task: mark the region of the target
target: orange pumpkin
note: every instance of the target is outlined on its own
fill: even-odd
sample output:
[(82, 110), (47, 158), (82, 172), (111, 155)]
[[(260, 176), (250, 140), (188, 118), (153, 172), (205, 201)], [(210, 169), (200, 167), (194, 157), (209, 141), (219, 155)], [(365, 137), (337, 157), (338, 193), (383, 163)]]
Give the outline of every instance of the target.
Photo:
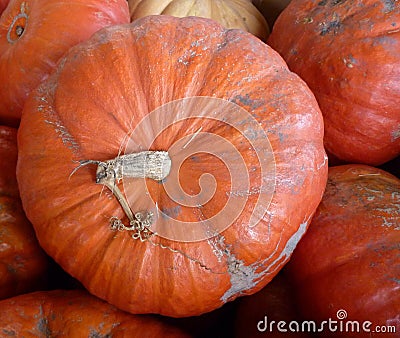
[(132, 315), (122, 311), (100, 300), (83, 290), (55, 290), (51, 291), (36, 292), (15, 297), (0, 301), (0, 331), (3, 337), (7, 336), (26, 337), (66, 337), (70, 338), (91, 337), (167, 337), (190, 337), (185, 332), (177, 327), (166, 323), (160, 318), (148, 316)]
[(178, 317), (196, 315), (215, 309), (239, 296), (254, 293), (268, 283), (287, 261), (304, 232), (321, 198), (326, 183), (327, 161), (323, 146), (323, 126), (321, 113), (312, 92), (297, 75), (291, 72), (278, 54), (250, 33), (235, 29), (227, 30), (213, 20), (196, 17), (181, 18), (158, 15), (138, 19), (130, 25), (113, 26), (99, 31), (90, 40), (71, 49), (60, 62), (57, 71), (31, 94), (25, 106), (18, 135), (19, 157), (17, 172), (24, 208), (35, 228), (41, 245), (65, 270), (81, 282), (92, 293), (124, 310), (134, 313), (157, 313)]
[(357, 0), (353, 1), (324, 0), (320, 1), (302, 0), (293, 0), (280, 15), (268, 40), (269, 44), (283, 56), (291, 70), (295, 72), (305, 80), (316, 96), (324, 116), (325, 128), (325, 145), (330, 159), (337, 159), (349, 163), (361, 163), (377, 166), (400, 155), (400, 116), (399, 112), (400, 96), (400, 57), (398, 51), (400, 47), (399, 23), (400, 19), (400, 4), (396, 1)]
[(0, 16), (6, 7), (7, 7), (9, 0), (0, 0)]
[(44, 288), (46, 286), (48, 263), (47, 257), (40, 247), (35, 236), (32, 226), (25, 216), (20, 200), (16, 178), (17, 146), (17, 131), (13, 128), (1, 126), (0, 129), (0, 299), (11, 297), (19, 294)]
[(252, 3), (250, 0), (205, 0), (201, 1), (181, 0), (128, 0), (130, 11), (131, 21), (149, 15), (170, 15), (178, 17), (193, 16), (203, 17), (212, 19), (218, 22), (227, 28), (235, 28), (242, 29), (251, 33), (265, 41), (269, 34), (269, 28), (267, 22), (263, 16)]
[[(386, 332), (385, 337), (397, 337), (400, 330), (400, 301), (399, 284), (400, 266), (399, 262), (400, 242), (400, 180), (383, 170), (363, 165), (344, 165), (330, 168), (326, 191), (306, 234), (300, 242), (287, 266), (290, 278), (293, 282), (297, 303), (304, 317), (319, 323), (330, 320), (335, 321), (336, 332), (331, 331), (325, 325), (324, 335), (338, 337), (380, 336), (376, 332)], [(348, 326), (350, 321), (354, 321), (354, 326)], [(363, 328), (365, 322), (367, 331)], [(360, 333), (354, 332), (358, 328)]]
[(129, 22), (129, 10), (125, 0), (100, 1), (96, 0), (49, 1), (45, 0), (11, 0), (0, 19), (0, 123), (14, 126), (18, 125), (24, 103), (31, 90), (35, 88), (41, 81), (45, 79), (54, 68), (59, 58), (72, 46), (87, 39), (96, 31), (103, 27), (114, 24)]

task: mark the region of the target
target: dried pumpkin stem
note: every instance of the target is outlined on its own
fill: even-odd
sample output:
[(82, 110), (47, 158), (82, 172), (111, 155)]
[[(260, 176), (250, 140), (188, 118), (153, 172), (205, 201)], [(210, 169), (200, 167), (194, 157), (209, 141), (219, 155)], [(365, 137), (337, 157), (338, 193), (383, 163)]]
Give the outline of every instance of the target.
[(135, 231), (134, 236), (139, 236), (140, 239), (147, 238), (150, 232), (149, 228), (153, 220), (153, 213), (133, 213), (126, 198), (117, 185), (122, 178), (148, 178), (159, 181), (163, 180), (168, 176), (171, 166), (171, 161), (167, 151), (144, 151), (138, 153), (126, 154), (105, 162), (101, 161), (90, 160), (80, 161), (80, 165), (71, 173), (72, 176), (80, 167), (90, 164), (97, 164), (96, 177), (96, 183), (106, 186), (113, 194), (117, 199), (129, 220), (130, 226), (123, 225), (121, 221), (114, 217), (110, 220), (112, 229), (121, 230)]
[(147, 242), (156, 247), (180, 254), (199, 265), (203, 268), (213, 273), (222, 274), (225, 272), (217, 272), (207, 266), (199, 260), (189, 256), (182, 251), (163, 244), (153, 242), (150, 238), (156, 234), (149, 230), (154, 218), (151, 212), (142, 213), (142, 212), (133, 213), (124, 195), (116, 184), (125, 177), (136, 178), (150, 178), (156, 180), (163, 180), (168, 176), (171, 166), (171, 161), (167, 152), (163, 151), (144, 151), (144, 152), (128, 154), (120, 156), (106, 162), (91, 160), (80, 161), (80, 165), (70, 174), (73, 175), (80, 167), (90, 164), (97, 164), (96, 177), (96, 183), (106, 186), (113, 194), (117, 199), (129, 220), (129, 226), (124, 225), (118, 217), (114, 216), (110, 218), (111, 229), (119, 231), (133, 231), (132, 238), (143, 242)]

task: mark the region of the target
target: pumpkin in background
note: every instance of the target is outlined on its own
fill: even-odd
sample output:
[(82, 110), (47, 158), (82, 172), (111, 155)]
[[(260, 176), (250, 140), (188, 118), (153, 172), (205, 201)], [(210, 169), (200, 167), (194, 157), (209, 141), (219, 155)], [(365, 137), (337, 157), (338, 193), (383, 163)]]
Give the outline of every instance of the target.
[(302, 320), (299, 314), (294, 301), (292, 286), (290, 281), (284, 273), (285, 269), (283, 269), (268, 285), (258, 292), (250, 296), (241, 298), (237, 300), (237, 309), (235, 317), (235, 338), (239, 338), (276, 337), (307, 337), (309, 336), (305, 330), (302, 332), (294, 332), (295, 327), (290, 326), (292, 321), (298, 322), (301, 325)]
[(252, 3), (256, 6), (266, 19), (268, 23), (270, 28), (272, 29), (276, 19), (279, 15), (286, 7), (289, 4), (290, 0), (253, 0)]
[[(400, 247), (400, 180), (383, 170), (363, 165), (344, 165), (330, 168), (326, 191), (306, 234), (300, 242), (286, 268), (294, 287), (297, 303), (304, 317), (318, 321), (343, 319), (344, 326), (349, 321), (359, 321), (361, 331), (366, 336), (374, 333), (363, 332), (361, 326), (364, 320), (373, 323), (368, 328), (373, 331), (376, 325), (395, 326), (397, 334), (386, 333), (385, 337), (397, 337), (400, 330), (400, 298), (399, 287), (400, 265), (399, 257)], [(352, 333), (339, 330), (335, 333), (331, 332), (334, 337), (339, 336), (350, 337)], [(325, 329), (324, 334), (329, 335), (329, 331)]]
[(171, 15), (177, 17), (196, 16), (208, 18), (215, 20), (227, 28), (235, 28), (242, 29), (251, 33), (265, 41), (269, 34), (269, 28), (267, 22), (263, 16), (252, 3), (250, 0), (209, 0), (203, 1), (181, 0), (128, 0), (130, 11), (131, 21), (149, 15)]
[[(282, 58), (268, 46), (250, 33), (237, 29), (226, 29), (213, 20), (196, 17), (177, 18), (172, 16), (154, 15), (136, 20), (131, 24), (105, 28), (84, 43), (72, 48), (60, 62), (56, 72), (32, 93), (25, 105), (18, 135), (19, 153), (17, 175), (25, 211), (34, 226), (41, 245), (65, 270), (78, 280), (92, 293), (124, 310), (134, 313), (156, 313), (176, 317), (192, 316), (211, 311), (242, 295), (254, 293), (267, 284), (285, 264), (303, 234), (322, 196), (327, 176), (327, 160), (323, 145), (323, 124), (321, 112), (311, 91), (297, 75), (289, 71)], [(103, 172), (108, 160), (122, 161), (124, 156), (149, 151), (170, 155), (171, 172), (163, 179), (122, 178), (115, 172)], [(121, 162), (109, 163), (114, 168), (122, 166), (127, 173), (133, 170)], [(116, 180), (104, 185), (107, 178)]]
[(15, 297), (0, 301), (0, 331), (5, 336), (28, 337), (109, 337), (190, 337), (182, 330), (165, 322), (160, 318), (148, 316), (132, 315), (122, 311), (82, 290), (55, 290), (49, 291), (36, 292)]
[(35, 236), (33, 228), (27, 219), (23, 211), (19, 195), (15, 172), (17, 160), (17, 131), (13, 128), (1, 126), (0, 129), (0, 299), (14, 296), (19, 294), (44, 288), (46, 285), (48, 262), (47, 257), (40, 247)]
[(0, 16), (6, 7), (7, 7), (9, 0), (0, 0)]
[(280, 15), (267, 42), (284, 57), (290, 69), (302, 77), (307, 83), (317, 98), (324, 117), (325, 127), (325, 145), (330, 158), (352, 163), (361, 163), (376, 166), (396, 157), (400, 154), (400, 56), (398, 52), (400, 48), (399, 24), (400, 20), (400, 3), (392, 1), (362, 0), (353, 1), (320, 0), (293, 0)]
[(87, 39), (96, 31), (103, 27), (114, 24), (129, 22), (129, 10), (125, 0), (100, 1), (96, 0), (49, 1), (45, 0), (11, 0), (0, 19), (0, 123), (14, 126), (18, 125), (24, 103), (28, 95), (54, 68), (59, 58), (72, 46)]

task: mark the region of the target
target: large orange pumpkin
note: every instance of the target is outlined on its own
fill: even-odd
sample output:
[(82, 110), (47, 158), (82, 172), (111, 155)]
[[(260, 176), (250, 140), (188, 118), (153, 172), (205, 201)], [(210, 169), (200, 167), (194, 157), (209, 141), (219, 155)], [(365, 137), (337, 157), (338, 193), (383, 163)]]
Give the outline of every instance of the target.
[[(387, 333), (383, 337), (398, 337), (400, 330), (400, 296), (399, 287), (400, 265), (400, 180), (385, 171), (364, 165), (345, 165), (330, 168), (327, 188), (307, 233), (300, 242), (287, 266), (287, 270), (294, 285), (297, 303), (304, 317), (316, 321), (319, 329), (321, 321), (337, 321), (332, 327), (338, 328), (336, 332), (330, 331), (327, 325), (323, 331), (324, 335), (350, 337), (358, 327), (360, 333), (354, 336), (375, 337), (379, 331)], [(361, 326), (366, 322), (365, 327), (368, 332)]]
[[(86, 42), (75, 47), (60, 62), (57, 71), (32, 94), (25, 105), (18, 137), (19, 144), (18, 179), (25, 211), (35, 227), (40, 243), (55, 260), (94, 294), (125, 310), (135, 313), (159, 313), (172, 316), (191, 316), (210, 311), (239, 296), (253, 293), (269, 282), (287, 261), (304, 232), (321, 198), (326, 183), (327, 161), (323, 146), (323, 128), (322, 117), (314, 96), (302, 80), (289, 70), (278, 54), (254, 36), (241, 30), (227, 30), (213, 20), (196, 17), (180, 18), (156, 15), (138, 19), (133, 24), (105, 28)], [(136, 171), (156, 179), (128, 178)]]
[(311, 88), (320, 105), (325, 120), (325, 145), (328, 153), (332, 158), (351, 163), (359, 163), (378, 165), (390, 160), (400, 154), (400, 56), (398, 52), (400, 48), (399, 24), (400, 20), (400, 4), (396, 1), (361, 0), (353, 1), (324, 0), (320, 1), (306, 0), (293, 0), (277, 19), (267, 42), (282, 55), (291, 69), (302, 77)]
[(91, 337), (146, 337), (150, 338), (157, 337), (190, 337), (185, 332), (177, 327), (166, 323), (160, 318), (148, 316), (132, 315), (122, 311), (82, 290), (54, 290), (50, 291), (36, 292), (15, 297), (0, 301), (0, 333), (2, 337), (66, 337), (70, 338)]
[(129, 12), (126, 0), (113, 0), (109, 1), (87, 0), (56, 1), (38, 0), (11, 0), (0, 19), (0, 124), (18, 125), (23, 105), (28, 95), (54, 68), (59, 58), (72, 46), (87, 39), (96, 31), (103, 27), (114, 24), (129, 22)]
[(1, 126), (0, 129), (0, 299), (11, 297), (23, 293), (45, 288), (47, 280), (48, 262), (47, 257), (37, 242), (32, 225), (27, 219), (21, 205), (16, 178), (17, 148), (17, 130), (13, 128)]

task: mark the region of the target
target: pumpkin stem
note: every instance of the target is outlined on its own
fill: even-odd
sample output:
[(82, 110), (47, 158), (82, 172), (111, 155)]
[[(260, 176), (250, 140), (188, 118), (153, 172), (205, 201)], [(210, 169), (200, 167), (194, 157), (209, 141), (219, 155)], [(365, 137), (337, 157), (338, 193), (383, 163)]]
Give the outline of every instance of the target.
[(93, 160), (87, 160), (79, 161), (79, 166), (74, 169), (70, 175), (70, 177), (80, 168), (89, 164), (97, 164), (96, 177), (96, 184), (101, 184), (107, 187), (117, 199), (129, 221), (130, 226), (126, 226), (117, 218), (111, 217), (111, 228), (114, 230), (124, 231), (122, 230), (134, 231), (133, 238), (143, 241), (151, 235), (150, 227), (153, 221), (153, 213), (142, 212), (133, 213), (126, 198), (117, 185), (122, 178), (150, 178), (157, 181), (165, 179), (169, 174), (171, 166), (171, 161), (167, 151), (144, 151), (143, 152), (126, 154), (105, 162)]
[(25, 31), (25, 27), (27, 24), (28, 20), (28, 16), (26, 12), (27, 5), (26, 2), (21, 3), (20, 12), (14, 17), (12, 22), (7, 32), (7, 41), (10, 43), (14, 43), (20, 39), (23, 35)]
[(151, 231), (150, 227), (154, 220), (152, 212), (141, 212), (133, 213), (126, 198), (117, 185), (118, 182), (125, 177), (136, 178), (150, 178), (156, 180), (163, 180), (168, 176), (171, 166), (171, 161), (167, 152), (163, 151), (145, 151), (137, 153), (126, 154), (105, 162), (93, 160), (83, 160), (79, 161), (79, 166), (72, 171), (70, 177), (79, 169), (84, 166), (91, 164), (97, 165), (96, 176), (96, 184), (101, 184), (107, 187), (117, 199), (129, 221), (129, 226), (124, 225), (118, 217), (114, 216), (110, 218), (110, 225), (112, 230), (117, 231), (133, 231), (132, 238), (144, 242), (146, 241), (155, 247), (159, 247), (181, 255), (199, 265), (212, 273), (219, 274), (223, 274), (226, 272), (218, 272), (208, 267), (201, 261), (188, 255), (182, 251), (163, 244), (155, 242), (150, 238), (157, 234)]

